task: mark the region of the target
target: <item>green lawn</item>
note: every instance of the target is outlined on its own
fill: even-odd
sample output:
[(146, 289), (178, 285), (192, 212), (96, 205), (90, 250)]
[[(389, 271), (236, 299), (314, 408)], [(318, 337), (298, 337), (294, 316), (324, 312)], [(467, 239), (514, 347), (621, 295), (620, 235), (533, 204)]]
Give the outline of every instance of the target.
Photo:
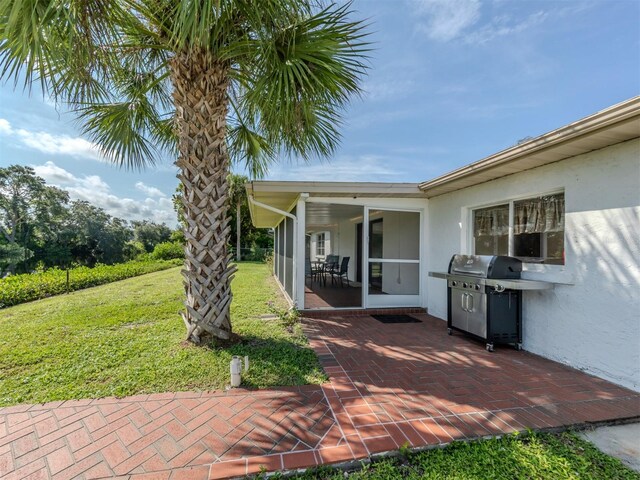
[(326, 468), (317, 469), (292, 477), (299, 480), (343, 480), (347, 477), (356, 480), (389, 480), (394, 479), (419, 480), (434, 480), (453, 479), (457, 480), (514, 479), (608, 479), (640, 479), (640, 475), (623, 465), (620, 461), (601, 452), (592, 444), (568, 432), (561, 434), (533, 433), (529, 435), (512, 435), (498, 439), (485, 440), (467, 443), (457, 442), (444, 448), (402, 455), (396, 458), (388, 458), (371, 463), (346, 474), (341, 470)]
[(274, 301), (284, 307), (284, 301), (265, 264), (241, 263), (233, 285), (232, 322), (236, 333), (242, 337), (242, 342), (226, 349), (213, 349), (194, 346), (184, 342), (186, 330), (179, 314), (183, 292), (179, 267), (0, 310), (0, 405), (43, 402), (55, 400), (127, 395), (169, 391), (223, 389), (229, 380), (229, 362), (232, 355), (250, 355), (251, 370), (243, 376), (244, 386), (261, 388), (269, 386), (321, 383), (325, 377), (299, 326), (295, 326), (291, 333), (279, 320), (260, 320), (259, 316), (268, 312), (267, 301)]

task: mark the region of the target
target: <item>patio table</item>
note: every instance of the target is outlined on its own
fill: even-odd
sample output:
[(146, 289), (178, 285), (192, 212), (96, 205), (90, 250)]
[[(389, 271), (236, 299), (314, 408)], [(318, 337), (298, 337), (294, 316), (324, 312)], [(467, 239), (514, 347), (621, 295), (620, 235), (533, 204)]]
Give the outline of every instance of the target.
[(322, 276), (323, 285), (326, 286), (326, 279), (325, 272), (326, 274), (325, 265), (326, 265), (324, 261), (317, 260), (315, 261), (311, 261), (312, 268), (318, 273)]

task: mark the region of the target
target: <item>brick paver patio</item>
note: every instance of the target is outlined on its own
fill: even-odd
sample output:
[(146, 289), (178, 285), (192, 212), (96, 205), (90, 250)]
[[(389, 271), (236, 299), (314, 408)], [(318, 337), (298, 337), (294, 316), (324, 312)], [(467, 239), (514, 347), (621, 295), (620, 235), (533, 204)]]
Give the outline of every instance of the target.
[(448, 337), (444, 323), (427, 315), (415, 315), (423, 323), (403, 324), (381, 324), (369, 316), (305, 319), (305, 329), (330, 378), (327, 385), (257, 391), (235, 390), (230, 392), (157, 394), (115, 399), (83, 400), (0, 408), (0, 477), (4, 479), (42, 478), (91, 479), (110, 477), (137, 479), (222, 478), (272, 470), (291, 469), (350, 460), (394, 449), (406, 444), (417, 447), (437, 445), (460, 439), (495, 435), (530, 428), (550, 428), (582, 423), (638, 418), (640, 414), (640, 394), (536, 356), (505, 347), (488, 354), (481, 345), (459, 335)]

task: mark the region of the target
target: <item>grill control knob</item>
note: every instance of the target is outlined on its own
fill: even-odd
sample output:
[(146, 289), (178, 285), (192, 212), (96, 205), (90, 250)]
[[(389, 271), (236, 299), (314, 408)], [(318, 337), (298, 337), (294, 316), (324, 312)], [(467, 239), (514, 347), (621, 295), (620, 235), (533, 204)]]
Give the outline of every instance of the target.
[(475, 287), (476, 290), (480, 290), (480, 285), (476, 284)]
[(454, 281), (451, 282), (452, 287), (453, 286), (457, 286), (457, 284), (458, 282), (454, 280)]
[(466, 288), (468, 287), (468, 285), (465, 281), (465, 283), (463, 283), (463, 287)]

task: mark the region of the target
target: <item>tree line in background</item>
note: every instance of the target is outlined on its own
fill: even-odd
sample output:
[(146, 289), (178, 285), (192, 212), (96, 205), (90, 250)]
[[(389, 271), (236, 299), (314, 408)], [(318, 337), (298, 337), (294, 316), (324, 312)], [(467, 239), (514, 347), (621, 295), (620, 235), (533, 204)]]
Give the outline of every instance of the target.
[[(173, 230), (166, 225), (146, 220), (130, 222), (110, 215), (102, 208), (80, 200), (70, 200), (68, 192), (48, 184), (29, 167), (13, 165), (6, 168), (0, 168), (0, 277), (15, 273), (25, 273), (55, 267), (87, 266), (92, 267), (99, 263), (110, 265), (148, 256), (153, 259), (164, 260), (183, 257), (184, 236), (181, 229)], [(231, 241), (236, 244), (237, 235), (236, 228), (238, 211), (240, 215), (241, 238), (246, 260), (262, 260), (263, 252), (272, 246), (272, 238), (267, 231), (253, 227), (243, 186), (248, 178), (238, 175), (232, 175), (236, 187), (233, 199)], [(184, 222), (180, 208), (180, 203), (176, 194), (174, 203), (180, 222)]]
[(70, 200), (68, 192), (56, 187), (48, 185), (29, 167), (14, 165), (0, 169), (0, 277), (9, 273), (25, 273), (38, 269), (56, 267), (67, 268), (75, 265), (94, 267), (97, 263), (110, 264), (124, 262), (152, 252), (161, 244), (178, 244), (177, 249), (171, 245), (164, 246), (165, 259), (182, 255), (181, 248), (184, 238), (181, 232), (174, 231), (164, 224), (158, 224), (147, 220), (129, 222), (110, 215), (103, 209), (84, 201)]

